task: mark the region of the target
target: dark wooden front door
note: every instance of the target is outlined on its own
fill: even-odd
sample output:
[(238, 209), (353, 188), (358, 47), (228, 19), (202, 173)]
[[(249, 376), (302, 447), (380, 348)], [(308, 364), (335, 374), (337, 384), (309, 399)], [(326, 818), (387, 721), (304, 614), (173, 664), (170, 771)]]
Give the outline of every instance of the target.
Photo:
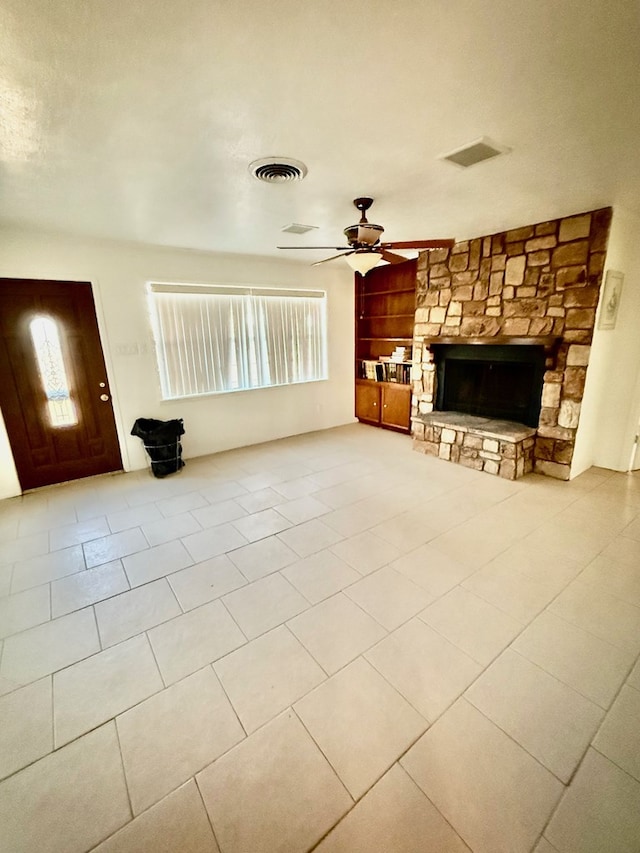
[(22, 490), (118, 470), (122, 464), (90, 283), (0, 278), (0, 403)]

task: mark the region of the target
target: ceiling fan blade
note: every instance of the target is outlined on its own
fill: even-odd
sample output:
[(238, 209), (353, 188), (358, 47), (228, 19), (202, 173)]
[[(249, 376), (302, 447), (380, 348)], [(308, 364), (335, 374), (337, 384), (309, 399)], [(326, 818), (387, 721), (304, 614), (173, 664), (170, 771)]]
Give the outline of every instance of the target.
[(350, 246), (346, 247), (326, 246), (277, 246), (278, 249), (303, 249), (310, 250), (308, 249), (318, 250), (316, 249), (323, 250), (349, 251), (351, 248)]
[(391, 264), (396, 264), (403, 263), (409, 260), (409, 259), (400, 255), (392, 253), (383, 249), (381, 252), (382, 258), (384, 260)]
[(429, 240), (420, 240), (401, 242), (392, 242), (379, 244), (381, 248), (398, 249), (424, 249), (451, 248), (455, 243), (455, 239), (431, 239)]
[(317, 262), (313, 263), (312, 266), (319, 265), (338, 258), (345, 257), (349, 255), (354, 253), (355, 249), (350, 251), (345, 251), (340, 254), (329, 257)]

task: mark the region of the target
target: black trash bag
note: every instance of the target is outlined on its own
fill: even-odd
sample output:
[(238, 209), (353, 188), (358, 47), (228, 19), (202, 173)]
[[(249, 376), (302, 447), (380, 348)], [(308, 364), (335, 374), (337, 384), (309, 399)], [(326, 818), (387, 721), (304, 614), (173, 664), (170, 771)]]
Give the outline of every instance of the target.
[(182, 458), (182, 446), (179, 438), (185, 433), (182, 419), (176, 419), (165, 421), (147, 418), (138, 418), (135, 422), (130, 434), (141, 438), (145, 449), (151, 460), (151, 469), (154, 476), (160, 478), (179, 471), (185, 464)]

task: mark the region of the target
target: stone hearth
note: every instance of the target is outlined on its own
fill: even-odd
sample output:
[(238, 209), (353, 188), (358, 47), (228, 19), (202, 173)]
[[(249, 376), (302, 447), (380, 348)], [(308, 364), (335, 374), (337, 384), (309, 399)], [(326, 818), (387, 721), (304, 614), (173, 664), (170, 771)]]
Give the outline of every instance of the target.
[[(418, 263), (412, 373), (412, 429), (415, 449), (432, 454), (434, 442), (426, 442), (424, 417), (434, 411), (436, 392), (432, 345), (440, 343), (469, 343), (532, 344), (555, 341), (549, 349), (543, 383), (539, 422), (533, 436), (533, 468), (537, 472), (568, 480), (579, 419), (611, 220), (610, 207), (457, 243), (451, 248), (422, 253)], [(492, 471), (495, 466), (483, 466), (483, 470)]]
[(513, 480), (533, 470), (533, 450), (535, 442), (535, 429), (508, 421), (491, 419), (453, 412), (434, 412), (430, 414), (416, 416), (413, 421), (414, 441), (423, 443), (423, 452), (472, 468)]

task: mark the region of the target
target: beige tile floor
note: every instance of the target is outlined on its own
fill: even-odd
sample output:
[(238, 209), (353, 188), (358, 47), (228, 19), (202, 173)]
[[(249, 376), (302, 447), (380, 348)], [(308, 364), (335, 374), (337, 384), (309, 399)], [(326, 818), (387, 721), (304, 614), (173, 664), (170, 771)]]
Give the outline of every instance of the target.
[(0, 848), (8, 853), (146, 853), (304, 853), (463, 853), (623, 853), (640, 849), (640, 476), (593, 469), (568, 484), (532, 475), (512, 483), (415, 453), (407, 437), (358, 424), (189, 461), (180, 475), (156, 481), (145, 471), (79, 482), (0, 502)]

